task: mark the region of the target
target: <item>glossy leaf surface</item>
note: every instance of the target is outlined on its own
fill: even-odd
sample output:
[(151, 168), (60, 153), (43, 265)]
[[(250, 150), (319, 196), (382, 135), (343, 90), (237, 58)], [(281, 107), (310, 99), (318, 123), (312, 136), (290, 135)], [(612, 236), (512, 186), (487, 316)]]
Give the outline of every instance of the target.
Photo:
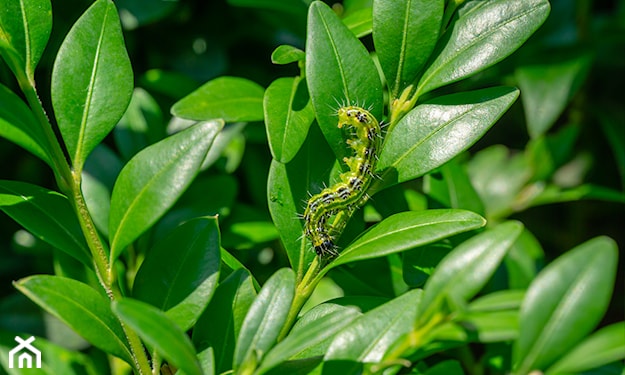
[(134, 85), (132, 67), (125, 47), (116, 7), (111, 0), (98, 0), (79, 18), (65, 38), (56, 57), (52, 73), (51, 96), (57, 122), (74, 167), (80, 172), (87, 157), (113, 128), (124, 113), (129, 103)]
[(38, 157), (49, 165), (52, 165), (46, 149), (46, 144), (45, 137), (36, 119), (26, 104), (21, 99), (5, 86), (0, 84), (0, 136), (18, 145)]
[(287, 163), (293, 159), (305, 140), (309, 127), (316, 117), (307, 90), (306, 81), (296, 76), (296, 78), (280, 78), (276, 80), (267, 88), (264, 98), (264, 113), (268, 139), (270, 148), (273, 158), (282, 163)]
[(204, 121), (214, 119), (222, 119), (226, 122), (247, 121), (261, 121), (263, 117), (263, 101), (264, 89), (256, 83), (246, 79), (235, 77), (220, 77), (210, 81), (180, 100), (171, 107), (171, 114), (181, 118), (198, 121)]
[[(421, 298), (422, 290), (414, 289), (360, 316), (338, 334), (333, 341), (324, 357), (324, 361), (339, 360), (351, 360), (359, 362), (378, 362), (382, 360), (386, 352), (392, 344), (402, 336), (412, 330), (417, 312), (417, 307)], [(324, 367), (332, 368), (332, 362), (328, 362)]]
[(432, 311), (436, 310), (443, 299), (467, 301), (481, 290), (500, 264), (508, 250), (514, 243), (523, 230), (523, 225), (519, 222), (510, 221), (499, 225), (467, 240), (450, 252), (439, 264), (434, 272), (428, 280), (424, 288), (424, 295), (421, 302), (419, 318), (419, 324), (426, 324), (427, 320), (431, 317)]
[(15, 287), (45, 310), (60, 319), (87, 340), (97, 347), (126, 361), (132, 363), (131, 355), (126, 343), (126, 338), (119, 322), (111, 311), (109, 300), (89, 286), (74, 280), (56, 276), (38, 275), (22, 279), (14, 283)]
[[(597, 237), (582, 244), (561, 256), (543, 269), (530, 285), (520, 310), (520, 336), (516, 343), (513, 353), (515, 368), (514, 374), (522, 374), (534, 369), (545, 369), (572, 348), (591, 332), (600, 321), (608, 306), (614, 285), (617, 263), (617, 248), (613, 240), (605, 237)], [(576, 329), (566, 329), (573, 326)]]
[(89, 267), (92, 267), (91, 256), (83, 236), (80, 225), (67, 198), (59, 193), (23, 182), (0, 180), (0, 209), (37, 237), (78, 260)]
[(426, 62), (438, 39), (443, 14), (444, 0), (403, 0), (401, 1), (377, 1), (373, 3), (373, 37), (378, 57), (394, 99), (397, 97), (405, 87), (413, 83), (416, 79), (418, 73)]
[(128, 298), (118, 301), (114, 301), (112, 305), (113, 310), (123, 323), (127, 325), (137, 332), (140, 337), (150, 346), (154, 348), (162, 357), (166, 359), (175, 366), (179, 368), (189, 375), (202, 375), (202, 371), (193, 346), (190, 340), (183, 331), (160, 310), (152, 306), (142, 302)]
[[(205, 217), (191, 220), (184, 223), (172, 231), (168, 237), (160, 241), (149, 251), (136, 276), (133, 288), (133, 296), (162, 310), (183, 330), (189, 329), (196, 321), (206, 306), (214, 291), (218, 280), (220, 261), (220, 251), (218, 226), (216, 218)], [(173, 257), (172, 249), (178, 249)]]
[(547, 17), (551, 8), (547, 0), (510, 1), (504, 0), (490, 0), (481, 2), (465, 3), (465, 11), (459, 12), (460, 16), (449, 26), (434, 52), (435, 59), (429, 66), (422, 76), (417, 88), (419, 95), (434, 89), (470, 76), (502, 60), (517, 49), (537, 30)]
[(307, 40), (306, 45), (306, 76), (311, 97), (319, 124), (328, 142), (340, 161), (348, 152), (341, 130), (337, 126), (336, 112), (339, 107), (349, 105), (357, 105), (369, 109), (376, 119), (381, 120), (383, 102), (382, 87), (377, 70), (366, 49), (355, 36), (326, 4), (319, 1), (314, 1), (309, 8)]
[(295, 288), (295, 275), (291, 269), (284, 268), (273, 274), (262, 288), (247, 313), (237, 340), (234, 356), (234, 369), (254, 367), (259, 363), (263, 355), (274, 345), (280, 331), (286, 320), (289, 309), (294, 296)]
[(459, 233), (479, 228), (485, 225), (485, 220), (480, 216), (469, 211), (449, 209), (412, 211), (395, 214), (371, 228), (345, 249), (330, 265), (332, 267), (354, 261), (380, 257), (430, 243)]
[(416, 178), (443, 164), (473, 144), (496, 122), (518, 97), (519, 93), (517, 89), (505, 87), (494, 87), (475, 91), (453, 94), (437, 98), (417, 106), (398, 122), (391, 133), (386, 137), (377, 168), (380, 172), (384, 185), (403, 182)]
[(116, 259), (126, 246), (135, 240), (168, 210), (191, 182), (197, 173), (213, 140), (223, 125), (219, 122), (205, 122), (193, 126), (144, 149), (129, 161), (119, 174), (112, 193), (109, 226), (109, 232), (111, 240), (111, 259)]
[(42, 55), (49, 38), (52, 26), (52, 12), (50, 0), (1, 0), (0, 5), (0, 54), (11, 68), (17, 77), (21, 77), (24, 73), (30, 80), (34, 80), (35, 69)]
[(255, 283), (249, 272), (243, 268), (239, 268), (231, 273), (228, 277), (219, 284), (207, 307), (197, 322), (193, 330), (193, 342), (199, 351), (209, 347), (213, 349), (215, 354), (215, 368), (220, 373), (232, 369), (233, 357), (236, 341), (247, 313), (256, 296)]

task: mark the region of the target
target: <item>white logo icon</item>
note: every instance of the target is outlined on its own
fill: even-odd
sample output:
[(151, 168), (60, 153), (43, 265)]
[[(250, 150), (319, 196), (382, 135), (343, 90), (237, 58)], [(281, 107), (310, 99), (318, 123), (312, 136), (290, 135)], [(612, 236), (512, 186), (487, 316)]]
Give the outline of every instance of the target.
[(41, 352), (30, 344), (36, 339), (32, 336), (24, 341), (20, 337), (16, 336), (15, 341), (19, 344), (9, 352), (9, 367), (10, 369), (14, 368), (14, 360), (17, 356), (18, 366), (20, 368), (33, 368), (33, 355), (35, 356), (36, 364), (36, 368), (41, 368)]

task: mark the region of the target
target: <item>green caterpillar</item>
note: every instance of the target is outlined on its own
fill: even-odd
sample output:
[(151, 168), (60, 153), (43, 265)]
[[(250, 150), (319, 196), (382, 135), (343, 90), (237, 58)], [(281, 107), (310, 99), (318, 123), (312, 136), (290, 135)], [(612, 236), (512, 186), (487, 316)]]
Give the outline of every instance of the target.
[[(349, 106), (338, 109), (338, 128), (346, 127), (355, 129), (354, 138), (347, 139), (347, 143), (354, 151), (354, 155), (343, 159), (350, 170), (339, 175), (340, 181), (334, 185), (323, 190), (309, 199), (304, 213), (305, 227), (304, 232), (306, 237), (309, 238), (316, 254), (322, 258), (338, 255), (335, 243), (336, 238), (343, 230), (352, 213), (369, 199), (366, 192), (370, 185), (372, 180), (381, 139), (381, 128), (374, 116), (368, 111), (356, 106)], [(339, 213), (344, 213), (340, 218), (336, 219)]]

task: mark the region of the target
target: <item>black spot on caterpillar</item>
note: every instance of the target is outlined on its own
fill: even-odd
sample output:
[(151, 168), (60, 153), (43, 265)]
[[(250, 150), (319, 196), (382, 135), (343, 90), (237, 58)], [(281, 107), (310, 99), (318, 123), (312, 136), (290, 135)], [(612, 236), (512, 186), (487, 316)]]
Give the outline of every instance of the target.
[[(366, 192), (371, 183), (381, 139), (380, 137), (381, 131), (379, 123), (371, 113), (359, 107), (349, 106), (338, 109), (338, 128), (346, 127), (353, 129), (353, 138), (347, 140), (346, 144), (354, 150), (354, 155), (342, 159), (350, 169), (339, 176), (340, 181), (334, 185), (326, 188), (309, 199), (303, 216), (305, 221), (304, 235), (309, 238), (317, 255), (322, 258), (338, 255), (334, 241), (344, 228), (352, 213), (366, 202), (368, 198)], [(338, 212), (345, 213), (337, 219)]]

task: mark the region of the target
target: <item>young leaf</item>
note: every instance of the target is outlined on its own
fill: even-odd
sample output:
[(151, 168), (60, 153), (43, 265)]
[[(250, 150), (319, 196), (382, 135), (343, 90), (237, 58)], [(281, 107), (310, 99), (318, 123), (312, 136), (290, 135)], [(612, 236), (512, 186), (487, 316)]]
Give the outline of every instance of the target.
[(196, 356), (195, 350), (188, 336), (172, 321), (160, 310), (152, 306), (142, 302), (128, 298), (113, 302), (112, 305), (113, 312), (119, 317), (122, 322), (137, 332), (140, 337), (159, 354), (169, 362), (189, 375), (202, 375), (202, 370), (199, 362)]
[(220, 77), (208, 82), (174, 104), (171, 109), (171, 113), (175, 116), (186, 119), (198, 121), (202, 121), (221, 118), (226, 122), (249, 121), (263, 121), (263, 101), (264, 89), (256, 83), (246, 79), (235, 77)]
[(295, 292), (295, 275), (291, 269), (284, 268), (273, 274), (262, 288), (248, 311), (238, 336), (234, 356), (234, 370), (244, 369), (249, 370), (255, 368), (263, 357), (273, 346), (286, 320)]
[(264, 112), (266, 128), (270, 148), (273, 158), (282, 163), (287, 163), (292, 160), (302, 145), (315, 116), (307, 90), (306, 81), (297, 76), (296, 78), (280, 78), (271, 83), (265, 92), (264, 101)]
[[(133, 296), (162, 310), (183, 330), (189, 329), (196, 321), (206, 306), (212, 295), (218, 281), (220, 261), (219, 233), (216, 218), (204, 217), (188, 221), (178, 227), (165, 239), (157, 243), (155, 247), (149, 251), (136, 276), (133, 288)], [(173, 248), (178, 249), (174, 258), (171, 252)]]
[(440, 210), (410, 211), (396, 214), (384, 220), (373, 227), (346, 248), (341, 253), (326, 269), (335, 267), (341, 264), (384, 256), (424, 245), (463, 232), (476, 229), (485, 225), (485, 221), (481, 216), (468, 211), (452, 209), (442, 209)]
[(109, 230), (111, 241), (111, 263), (117, 258), (127, 245), (135, 240), (167, 211), (188, 186), (197, 173), (215, 136), (223, 126), (223, 122), (213, 121), (198, 124), (171, 136), (141, 151), (130, 160), (120, 173), (114, 187), (111, 199)]
[[(337, 334), (324, 357), (324, 361), (339, 360), (351, 360), (359, 362), (378, 362), (382, 360), (387, 350), (398, 338), (412, 330), (417, 312), (417, 307), (422, 295), (422, 290), (414, 289), (370, 311), (359, 317)], [(327, 362), (323, 369), (332, 370), (332, 362)]]
[(45, 310), (64, 322), (93, 345), (132, 364), (132, 357), (126, 343), (126, 339), (120, 324), (111, 311), (109, 300), (89, 286), (74, 280), (56, 276), (42, 275), (35, 275), (14, 282), (15, 287)]
[(563, 255), (544, 268), (528, 289), (520, 311), (520, 336), (515, 344), (513, 352), (514, 374), (525, 374), (535, 369), (544, 370), (577, 344), (593, 330), (603, 316), (610, 301), (616, 275), (618, 251), (614, 241), (606, 237), (597, 237), (582, 244)]
[(78, 260), (89, 267), (93, 267), (90, 252), (82, 234), (81, 227), (67, 198), (59, 193), (26, 183), (14, 181), (0, 180), (0, 209), (37, 237)]
[[(506, 87), (495, 87), (475, 91), (459, 93), (436, 98), (418, 106), (401, 119), (386, 138), (380, 156), (377, 168), (381, 173), (381, 180), (386, 185), (404, 182), (420, 176), (443, 164), (473, 144), (496, 122), (518, 97), (519, 93), (517, 89)], [(377, 185), (377, 190), (382, 188)]]
[(384, 73), (393, 98), (397, 98), (403, 89), (415, 81), (419, 72), (429, 57), (438, 39), (443, 14), (444, 0), (403, 0), (401, 1), (374, 1), (373, 6), (373, 38), (380, 64)]
[(4, 85), (0, 84), (0, 135), (10, 141), (16, 144), (38, 157), (49, 165), (52, 165), (46, 147), (45, 135), (43, 133), (39, 124), (33, 114), (24, 102), (16, 95)]
[(49, 38), (52, 26), (52, 12), (50, 0), (0, 0), (0, 7), (0, 49), (0, 54), (18, 78), (25, 74), (30, 81), (34, 81), (34, 73)]
[(500, 264), (508, 250), (514, 243), (522, 232), (523, 228), (522, 223), (510, 221), (499, 225), (469, 239), (457, 247), (444, 258), (428, 280), (424, 288), (424, 294), (420, 307), (419, 324), (425, 324), (431, 317), (434, 311), (439, 308), (441, 301), (446, 299), (467, 301), (481, 290)]
[(55, 114), (60, 131), (75, 169), (80, 172), (88, 155), (104, 138), (113, 128), (124, 113), (132, 95), (133, 83), (133, 73), (125, 47), (117, 11), (112, 0), (97, 0), (78, 20), (67, 35), (60, 48), (55, 61), (52, 73), (51, 96)]
[(544, 373), (547, 375), (553, 375), (565, 373), (580, 373), (617, 361), (622, 361), (625, 357), (625, 322), (620, 322), (605, 327), (594, 333), (579, 344), (553, 365)]
[(202, 351), (206, 348), (212, 348), (215, 354), (215, 367), (219, 374), (231, 369), (236, 340), (246, 315), (256, 296), (255, 286), (249, 271), (239, 268), (233, 272), (218, 286), (207, 307), (198, 320), (193, 330), (193, 341), (198, 351)]
[(271, 59), (272, 63), (282, 65), (305, 60), (305, 52), (295, 47), (288, 45), (280, 45), (272, 52)]
[(460, 80), (478, 72), (502, 60), (521, 46), (540, 26), (548, 16), (550, 9), (549, 0), (528, 0), (524, 1), (491, 0), (480, 2), (462, 14), (447, 30), (434, 53), (435, 58), (424, 73), (417, 87), (417, 96), (442, 86)]
[(348, 150), (345, 145), (341, 130), (337, 126), (336, 112), (339, 107), (345, 105), (359, 105), (370, 110), (377, 120), (382, 120), (383, 100), (382, 87), (377, 70), (367, 50), (331, 9), (325, 4), (320, 1), (315, 1), (310, 5), (308, 19), (308, 29), (306, 45), (306, 76), (311, 97), (319, 124), (329, 144), (339, 160), (348, 155)]

